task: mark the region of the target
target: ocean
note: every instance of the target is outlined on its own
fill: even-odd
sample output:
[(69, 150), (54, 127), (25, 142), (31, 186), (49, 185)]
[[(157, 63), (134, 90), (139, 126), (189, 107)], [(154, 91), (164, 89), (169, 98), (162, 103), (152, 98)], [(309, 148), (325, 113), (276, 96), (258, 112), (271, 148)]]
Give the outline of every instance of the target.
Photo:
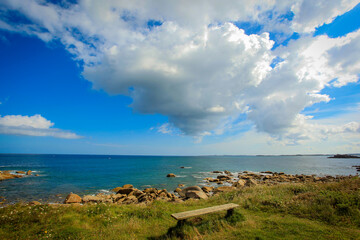
[[(284, 172), (288, 174), (315, 174), (319, 176), (330, 175), (357, 175), (356, 169), (352, 165), (360, 165), (360, 159), (333, 159), (326, 156), (191, 156), (187, 157), (181, 156), (126, 156), (104, 155), (67, 155), (45, 154), (0, 154), (0, 171), (7, 170), (15, 171), (20, 170), (26, 171), (31, 170), (34, 174), (22, 178), (0, 181), (0, 196), (7, 198), (6, 203), (11, 203), (36, 200), (44, 202), (62, 202), (68, 193), (72, 192), (80, 195), (89, 194), (95, 194), (101, 192), (107, 193), (113, 188), (127, 184), (131, 184), (141, 190), (148, 187), (153, 187), (174, 191), (178, 184), (193, 185), (205, 185), (204, 178), (211, 176), (216, 177), (211, 172), (215, 170), (221, 171), (226, 170), (236, 173), (243, 171), (259, 172), (263, 171)], [(174, 173), (177, 178), (166, 178), (167, 173)], [(36, 178), (35, 174), (40, 174)]]

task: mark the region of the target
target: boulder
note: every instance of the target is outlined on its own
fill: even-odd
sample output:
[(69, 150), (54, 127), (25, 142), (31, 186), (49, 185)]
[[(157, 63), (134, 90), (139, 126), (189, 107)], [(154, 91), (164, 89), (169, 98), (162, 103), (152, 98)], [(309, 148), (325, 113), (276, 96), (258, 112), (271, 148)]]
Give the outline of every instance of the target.
[(232, 178), (226, 175), (219, 175), (218, 177), (217, 175), (217, 179), (221, 180), (219, 181), (224, 181), (229, 180)]
[(212, 171), (212, 173), (222, 173), (222, 171)]
[(257, 184), (256, 180), (249, 178), (251, 179), (247, 179), (245, 185), (246, 186), (250, 187), (251, 186), (257, 185)]
[(198, 199), (207, 199), (208, 197), (202, 190), (200, 191), (191, 190), (186, 192), (186, 196), (187, 198)]
[(236, 188), (241, 188), (245, 186), (246, 185), (246, 181), (242, 179), (240, 179), (236, 182), (232, 184), (234, 185), (231, 185)]
[(180, 197), (185, 198), (186, 197), (185, 192), (183, 192), (180, 188), (176, 188), (175, 191), (175, 192), (179, 194)]
[(35, 174), (35, 176), (39, 176), (39, 174)]
[(123, 188), (133, 188), (133, 185), (129, 184), (126, 184), (121, 187)]
[(140, 190), (136, 189), (133, 190), (135, 191), (130, 192), (128, 196), (132, 196), (132, 195), (136, 197), (137, 197), (143, 194), (144, 193)]
[(237, 188), (230, 186), (223, 186), (219, 187), (215, 189), (214, 190), (215, 193), (222, 192), (229, 192), (234, 190)]
[(26, 175), (31, 175), (32, 171), (30, 170), (29, 169), (26, 173)]
[(99, 196), (95, 196), (88, 195), (84, 196), (82, 200), (83, 200), (84, 203), (88, 203), (91, 202), (96, 203), (100, 203), (104, 201), (105, 200), (101, 197)]
[(117, 192), (121, 189), (123, 188), (121, 187), (117, 187), (113, 189), (110, 191)]
[(33, 201), (29, 202), (29, 205), (41, 205), (41, 203), (37, 201)]
[(138, 201), (138, 199), (134, 196), (129, 196), (125, 198), (124, 201), (121, 202), (124, 204), (130, 204), (137, 203)]
[(117, 194), (124, 194), (128, 195), (129, 194), (133, 191), (135, 190), (132, 188), (119, 188), (117, 192)]
[(73, 193), (70, 193), (66, 198), (64, 202), (66, 204), (76, 203), (80, 203), (82, 202), (82, 198), (78, 195)]
[(203, 186), (201, 189), (206, 193), (212, 192), (214, 188), (213, 187)]
[(25, 171), (16, 171), (16, 173), (21, 174), (25, 174)]
[(202, 189), (200, 187), (196, 186), (192, 186), (185, 188), (182, 190), (186, 195), (186, 192), (191, 191), (202, 191)]
[(184, 187), (186, 185), (182, 184), (178, 184), (178, 187)]
[(231, 175), (231, 172), (226, 170), (223, 172), (228, 175)]
[(157, 189), (155, 188), (147, 188), (142, 191), (145, 193), (157, 193)]
[(172, 173), (169, 173), (169, 175), (168, 173), (166, 177), (176, 177), (176, 175)]

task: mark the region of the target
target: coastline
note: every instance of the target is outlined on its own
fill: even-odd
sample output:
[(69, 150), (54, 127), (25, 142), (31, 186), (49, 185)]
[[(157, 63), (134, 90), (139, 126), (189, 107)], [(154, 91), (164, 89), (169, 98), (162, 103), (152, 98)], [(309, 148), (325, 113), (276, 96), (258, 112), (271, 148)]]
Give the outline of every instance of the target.
[[(258, 173), (247, 171), (235, 173), (226, 170), (224, 171), (214, 171), (207, 173), (212, 176), (203, 179), (204, 184), (187, 186), (184, 184), (179, 184), (176, 189), (169, 191), (165, 189), (158, 189), (153, 187), (149, 187), (142, 190), (136, 188), (131, 184), (126, 184), (121, 187), (117, 186), (111, 189), (94, 194), (88, 194), (80, 196), (76, 193), (65, 193), (56, 195), (59, 201), (46, 201), (39, 199), (28, 201), (24, 198), (17, 202), (7, 203), (5, 198), (0, 195), (0, 206), (3, 207), (21, 202), (23, 204), (37, 205), (44, 204), (60, 205), (65, 204), (75, 204), (79, 205), (104, 203), (109, 204), (143, 204), (148, 205), (154, 201), (183, 202), (192, 199), (207, 199), (220, 193), (240, 190), (244, 188), (250, 188), (259, 185), (272, 186), (289, 183), (295, 184), (308, 183), (325, 183), (338, 182), (356, 177), (359, 175), (351, 175), (323, 176), (299, 174), (287, 174), (283, 172), (279, 172), (265, 171)], [(12, 178), (19, 178), (32, 175), (31, 170), (27, 172), (19, 171), (12, 171), (0, 172), (5, 176), (12, 176), (5, 180), (10, 182)], [(173, 177), (177, 177), (173, 174), (169, 174), (165, 177)], [(184, 169), (189, 167), (180, 167)], [(65, 199), (61, 196), (66, 196)], [(11, 173), (18, 172), (14, 174)]]
[[(360, 231), (359, 195), (360, 191), (360, 177), (348, 177), (329, 182), (313, 182), (293, 183), (289, 182), (274, 185), (260, 184), (227, 192), (220, 192), (207, 199), (190, 199), (180, 202), (172, 202), (156, 200), (148, 204), (116, 204), (112, 203), (70, 204), (15, 204), (0, 209), (0, 235), (5, 239), (136, 239), (261, 239), (357, 239)], [(227, 217), (225, 212), (214, 213), (188, 219), (183, 225), (178, 225), (176, 220), (172, 218), (171, 214), (226, 204), (233, 203), (238, 205), (231, 217)]]

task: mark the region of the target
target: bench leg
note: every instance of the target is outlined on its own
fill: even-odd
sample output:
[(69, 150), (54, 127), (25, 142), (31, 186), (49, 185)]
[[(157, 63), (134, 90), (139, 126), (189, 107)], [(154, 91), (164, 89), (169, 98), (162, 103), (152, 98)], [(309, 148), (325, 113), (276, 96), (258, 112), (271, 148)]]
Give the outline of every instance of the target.
[(226, 218), (231, 216), (233, 214), (234, 210), (235, 209), (231, 209), (227, 210), (227, 213), (225, 217), (226, 217)]
[(185, 220), (178, 220), (177, 223), (177, 227), (181, 227), (185, 224)]

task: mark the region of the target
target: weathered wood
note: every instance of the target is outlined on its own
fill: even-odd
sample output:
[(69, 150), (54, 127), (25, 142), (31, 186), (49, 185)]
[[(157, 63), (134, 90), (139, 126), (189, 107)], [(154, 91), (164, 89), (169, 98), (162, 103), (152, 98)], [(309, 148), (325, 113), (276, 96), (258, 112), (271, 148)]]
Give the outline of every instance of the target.
[(212, 207), (195, 210), (177, 213), (172, 214), (171, 216), (176, 219), (179, 220), (183, 220), (192, 217), (194, 217), (210, 213), (212, 213), (220, 211), (229, 210), (227, 214), (231, 214), (233, 209), (239, 206), (238, 204), (231, 203), (229, 204), (221, 205)]

